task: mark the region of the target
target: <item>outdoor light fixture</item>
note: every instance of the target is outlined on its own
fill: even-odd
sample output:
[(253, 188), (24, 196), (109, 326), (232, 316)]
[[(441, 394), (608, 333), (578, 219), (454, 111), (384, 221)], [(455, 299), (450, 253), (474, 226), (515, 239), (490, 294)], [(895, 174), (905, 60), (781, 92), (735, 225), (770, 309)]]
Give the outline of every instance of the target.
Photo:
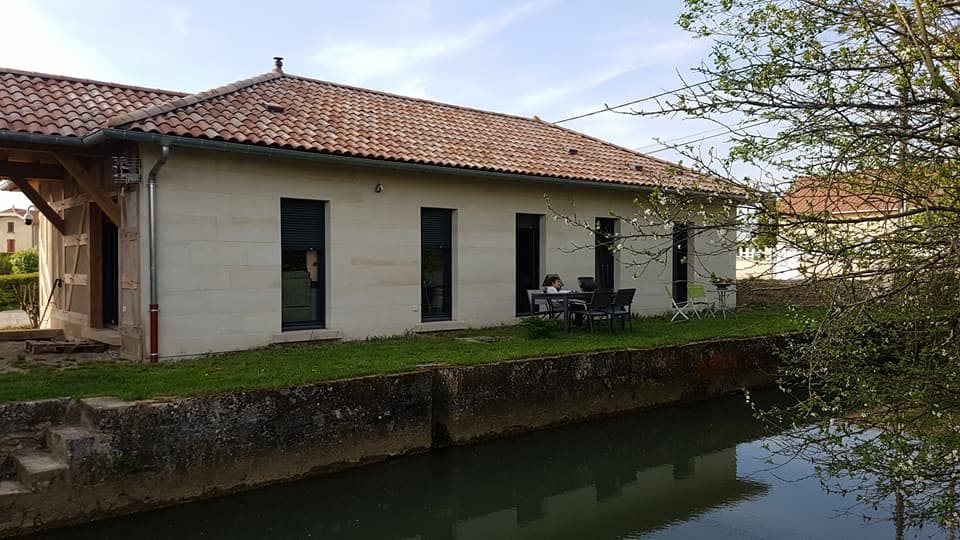
[(33, 224), (33, 220), (32, 216), (37, 209), (34, 205), (27, 206), (27, 208), (25, 213), (22, 218), (26, 226), (30, 226)]
[(375, 191), (376, 193), (380, 193), (383, 191), (383, 187), (382, 183), (378, 182), (375, 187)]

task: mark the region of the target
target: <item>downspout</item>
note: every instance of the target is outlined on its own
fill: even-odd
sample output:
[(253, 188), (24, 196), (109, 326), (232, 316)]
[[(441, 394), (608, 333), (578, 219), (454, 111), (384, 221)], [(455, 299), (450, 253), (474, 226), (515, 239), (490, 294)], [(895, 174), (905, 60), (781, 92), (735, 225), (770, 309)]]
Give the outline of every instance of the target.
[(169, 156), (170, 148), (169, 144), (162, 144), (161, 149), (161, 155), (159, 159), (150, 170), (147, 183), (148, 213), (149, 272), (149, 279), (150, 297), (149, 301), (150, 323), (150, 347), (149, 358), (150, 363), (157, 363), (159, 358), (158, 349), (158, 316), (159, 312), (157, 288), (157, 250), (156, 227), (156, 194), (157, 176), (160, 170), (165, 164)]

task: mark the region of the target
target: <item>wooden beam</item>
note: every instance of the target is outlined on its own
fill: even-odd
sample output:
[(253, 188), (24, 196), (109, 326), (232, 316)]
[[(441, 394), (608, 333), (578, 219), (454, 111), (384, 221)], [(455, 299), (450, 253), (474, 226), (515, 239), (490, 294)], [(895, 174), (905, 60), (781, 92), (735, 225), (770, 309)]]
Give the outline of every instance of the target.
[(121, 218), (119, 206), (101, 189), (99, 180), (75, 158), (69, 155), (60, 153), (54, 153), (55, 158), (60, 162), (63, 167), (84, 191), (90, 196), (100, 209), (117, 227), (121, 226)]
[(65, 228), (63, 219), (24, 178), (16, 177), (11, 177), (11, 180), (32, 203), (62, 235), (64, 232)]
[(44, 179), (63, 180), (66, 174), (66, 170), (61, 166), (57, 164), (32, 163), (0, 161), (0, 177), (6, 177), (10, 178), (14, 177)]

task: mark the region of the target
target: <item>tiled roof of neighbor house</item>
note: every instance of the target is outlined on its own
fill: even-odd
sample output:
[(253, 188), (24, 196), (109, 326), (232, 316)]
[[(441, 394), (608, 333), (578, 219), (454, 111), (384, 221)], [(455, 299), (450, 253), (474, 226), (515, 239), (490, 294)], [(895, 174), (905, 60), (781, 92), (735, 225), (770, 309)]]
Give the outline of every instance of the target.
[(902, 202), (897, 196), (863, 193), (854, 186), (837, 181), (830, 182), (812, 178), (799, 178), (784, 195), (780, 202), (781, 211), (790, 214), (874, 214), (883, 214), (897, 212)]
[(12, 91), (0, 85), (0, 129), (80, 137), (102, 127), (347, 156), (497, 172), (643, 186), (658, 186), (727, 193), (742, 193), (736, 189), (673, 164), (539, 120), (473, 109), (293, 76), (276, 71), (205, 92), (189, 95), (52, 76), (0, 70), (0, 82), (14, 85)]
[(103, 127), (110, 118), (125, 111), (137, 109), (163, 102), (184, 94), (175, 92), (137, 87), (52, 75), (0, 68), (0, 130), (69, 137), (83, 137)]
[(27, 210), (13, 207), (0, 211), (0, 215), (14, 214), (18, 216), (24, 216), (27, 212)]

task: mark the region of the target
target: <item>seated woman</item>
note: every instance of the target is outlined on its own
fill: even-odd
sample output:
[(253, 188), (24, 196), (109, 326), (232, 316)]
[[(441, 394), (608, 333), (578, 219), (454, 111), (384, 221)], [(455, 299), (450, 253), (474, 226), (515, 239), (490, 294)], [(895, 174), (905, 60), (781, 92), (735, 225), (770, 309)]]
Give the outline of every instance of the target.
[[(563, 284), (559, 276), (551, 274), (546, 277), (543, 283), (543, 291), (548, 294), (563, 294), (572, 292), (573, 291), (563, 289)], [(567, 309), (574, 314), (574, 322), (575, 326), (582, 326), (583, 318), (583, 313), (586, 309), (586, 303), (581, 300), (574, 299), (568, 301)], [(559, 301), (555, 303), (551, 302), (551, 309), (556, 310), (562, 309), (562, 305)]]

